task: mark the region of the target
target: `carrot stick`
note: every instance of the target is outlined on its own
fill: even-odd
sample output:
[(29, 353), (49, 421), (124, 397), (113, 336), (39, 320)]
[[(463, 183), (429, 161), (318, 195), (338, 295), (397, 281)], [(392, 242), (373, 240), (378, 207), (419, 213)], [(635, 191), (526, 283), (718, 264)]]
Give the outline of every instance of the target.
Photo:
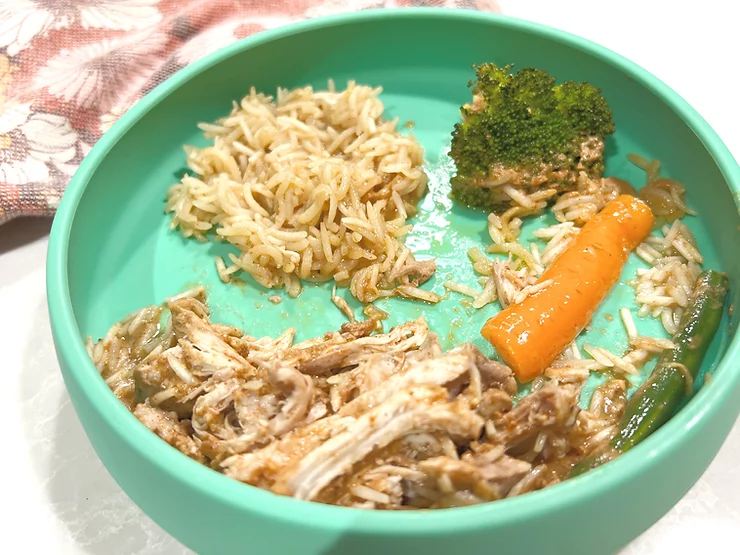
[(507, 365), (511, 367), (520, 382), (529, 382), (544, 371), (577, 336), (587, 324), (598, 307), (618, 280), (629, 253), (648, 236), (654, 220), (651, 210), (644, 202), (630, 195), (621, 195), (609, 203), (583, 227), (572, 243), (541, 276), (538, 282), (552, 280), (551, 284), (534, 293), (518, 304), (513, 304), (487, 321), (481, 331), (484, 338), (491, 343)]

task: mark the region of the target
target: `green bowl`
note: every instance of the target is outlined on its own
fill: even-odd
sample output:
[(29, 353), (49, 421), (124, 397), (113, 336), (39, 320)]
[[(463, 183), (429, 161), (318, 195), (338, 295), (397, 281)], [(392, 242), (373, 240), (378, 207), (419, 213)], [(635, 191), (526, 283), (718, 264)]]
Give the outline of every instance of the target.
[[(55, 345), (68, 391), (81, 421), (98, 455), (126, 493), (165, 530), (198, 553), (303, 554), (361, 554), (538, 553), (586, 554), (615, 553), (666, 513), (702, 474), (722, 444), (740, 409), (739, 341), (727, 316), (704, 365), (714, 376), (671, 421), (641, 445), (599, 470), (545, 490), (481, 506), (429, 512), (374, 512), (314, 504), (274, 495), (229, 479), (185, 457), (142, 426), (110, 392), (85, 353), (83, 337), (99, 337), (123, 315), (201, 282), (207, 286), (216, 319), (241, 325), (251, 334), (274, 334), (295, 325), (303, 339), (337, 327), (343, 318), (328, 301), (328, 286), (308, 286), (301, 297), (276, 306), (267, 302), (267, 292), (248, 281), (242, 288), (218, 282), (212, 255), (228, 251), (228, 246), (196, 243), (168, 229), (169, 218), (163, 213), (165, 190), (180, 177), (184, 163), (183, 144), (204, 143), (195, 123), (219, 118), (252, 86), (271, 94), (277, 87), (324, 86), (328, 78), (383, 86), (387, 112), (415, 124), (413, 132), (424, 146), (432, 183), (408, 243), (419, 256), (440, 256), (438, 278), (428, 286), (439, 293), (446, 278), (472, 282), (473, 275), (465, 255), (468, 246), (486, 244), (485, 214), (452, 206), (447, 196), (451, 165), (445, 153), (460, 105), (468, 100), (472, 64), (487, 61), (544, 67), (560, 79), (587, 80), (602, 88), (614, 112), (617, 131), (607, 146), (609, 172), (638, 182), (641, 173), (624, 161), (628, 151), (660, 159), (668, 175), (686, 182), (688, 202), (704, 217), (688, 219), (710, 266), (728, 272), (734, 285), (740, 280), (738, 195), (740, 191), (740, 168), (708, 124), (672, 90), (635, 64), (591, 42), (542, 26), (505, 17), (465, 11), (404, 9), (373, 11), (309, 21), (260, 34), (225, 48), (181, 71), (140, 101), (98, 142), (72, 180), (54, 222), (48, 254), (48, 300)], [(472, 340), (484, 347), (477, 331), (495, 309), (467, 312), (453, 293), (435, 308), (402, 300), (388, 301), (396, 323), (423, 313), (448, 347), (457, 341)], [(622, 281), (595, 318), (588, 340), (614, 347), (624, 343), (624, 332), (607, 315), (633, 302), (633, 291)], [(639, 320), (639, 327), (656, 333), (655, 323)], [(739, 288), (732, 287), (732, 303), (737, 301)]]

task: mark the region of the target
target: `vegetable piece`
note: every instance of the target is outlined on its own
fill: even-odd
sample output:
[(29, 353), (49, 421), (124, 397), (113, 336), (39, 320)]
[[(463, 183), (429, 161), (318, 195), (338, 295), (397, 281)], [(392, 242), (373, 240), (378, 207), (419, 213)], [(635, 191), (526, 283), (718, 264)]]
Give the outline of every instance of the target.
[(601, 177), (604, 168), (603, 155), (605, 136), (614, 132), (612, 113), (599, 89), (587, 83), (566, 82), (556, 86), (555, 79), (545, 71), (533, 68), (523, 68), (515, 74), (510, 74), (511, 64), (500, 68), (490, 62), (476, 67), (477, 81), (472, 85), (473, 101), (461, 108), (462, 121), (453, 130), (450, 154), (456, 165), (457, 173), (451, 181), (453, 198), (466, 205), (494, 211), (507, 209), (513, 200), (499, 185), (508, 184), (526, 195), (543, 188), (553, 188), (560, 192), (575, 189), (578, 172), (585, 172), (591, 177)]
[(568, 247), (541, 276), (538, 283), (553, 280), (550, 284), (529, 296), (520, 303), (511, 305), (487, 321), (481, 332), (515, 373), (520, 382), (528, 382), (540, 375), (584, 328), (597, 308), (617, 281), (630, 252), (646, 238), (653, 224), (653, 215), (645, 203), (630, 195), (621, 195), (608, 204), (584, 226)]
[(616, 456), (627, 451), (642, 441), (671, 418), (683, 400), (691, 395), (695, 378), (720, 323), (730, 282), (725, 274), (710, 270), (702, 273), (697, 280), (689, 305), (685, 311), (677, 333), (673, 340), (675, 347), (663, 353), (651, 375), (629, 402), (619, 425), (619, 431), (607, 448), (585, 459), (573, 468), (570, 475), (576, 476), (607, 462)]

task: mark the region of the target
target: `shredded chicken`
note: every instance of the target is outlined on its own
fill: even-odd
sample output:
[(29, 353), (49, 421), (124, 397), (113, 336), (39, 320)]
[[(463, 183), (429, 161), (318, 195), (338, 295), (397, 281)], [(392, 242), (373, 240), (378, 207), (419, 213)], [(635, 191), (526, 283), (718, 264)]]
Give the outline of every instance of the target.
[(144, 425), (166, 442), (179, 450), (186, 455), (200, 462), (204, 462), (204, 458), (201, 452), (197, 441), (192, 436), (187, 422), (183, 422), (179, 421), (174, 413), (167, 413), (160, 409), (151, 407), (142, 403), (135, 408), (133, 413)]
[[(443, 495), (433, 503), (438, 506), (450, 507), (460, 504), (470, 504), (474, 498), (479, 502), (492, 501), (505, 497), (509, 490), (531, 470), (530, 463), (506, 455), (503, 448), (497, 448), (486, 445), (487, 449), (476, 452), (470, 451), (457, 460), (446, 457), (440, 457), (423, 461), (419, 465), (420, 469), (437, 482), (437, 488)], [(454, 499), (462, 492), (467, 492), (462, 503)]]
[(295, 344), (295, 329), (288, 329), (278, 338), (248, 336), (235, 327), (212, 323), (202, 289), (170, 299), (164, 307), (147, 307), (117, 324), (97, 343), (88, 342), (88, 350), (106, 383), (147, 428), (186, 455), (237, 480), (284, 495), (317, 502), (361, 508), (390, 509), (443, 508), (492, 501), (547, 486), (560, 480), (574, 463), (608, 441), (624, 408), (626, 382), (617, 379), (598, 389), (588, 411), (578, 409), (578, 386), (551, 381), (515, 403), (517, 385), (510, 368), (485, 356), (471, 344), (464, 344), (445, 352), (423, 319), (404, 323), (383, 334), (379, 318), (347, 322), (338, 331)]
[[(428, 330), (426, 324), (420, 321), (404, 323), (393, 329), (387, 334), (372, 335), (357, 337), (350, 332), (332, 334), (319, 343), (313, 340), (298, 344), (278, 354), (286, 364), (292, 366), (305, 373), (318, 375), (330, 373), (334, 370), (356, 365), (370, 354), (380, 352), (386, 353), (403, 352), (418, 348), (424, 343)], [(262, 356), (254, 359), (259, 362), (267, 358)]]
[(571, 387), (548, 384), (540, 389), (525, 397), (521, 401), (502, 417), (498, 426), (496, 441), (510, 448), (515, 447), (541, 431), (565, 425), (572, 416), (577, 407), (576, 389)]

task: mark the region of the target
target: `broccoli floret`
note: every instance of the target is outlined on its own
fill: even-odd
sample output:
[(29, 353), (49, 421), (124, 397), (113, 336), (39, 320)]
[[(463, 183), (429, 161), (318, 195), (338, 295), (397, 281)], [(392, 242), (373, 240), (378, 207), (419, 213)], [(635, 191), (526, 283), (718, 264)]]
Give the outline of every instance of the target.
[(578, 173), (583, 171), (595, 177), (603, 171), (603, 138), (615, 131), (611, 112), (599, 89), (587, 83), (566, 82), (557, 86), (555, 78), (543, 70), (528, 67), (511, 74), (512, 65), (501, 67), (489, 63), (476, 67), (477, 80), (472, 83), (473, 103), (462, 107), (462, 122), (456, 125), (452, 135), (451, 154), (458, 172), (452, 180), (452, 197), (467, 205), (492, 210), (508, 204), (511, 199), (496, 189), (497, 184), (510, 183), (528, 195), (544, 185), (561, 190), (574, 188)]

